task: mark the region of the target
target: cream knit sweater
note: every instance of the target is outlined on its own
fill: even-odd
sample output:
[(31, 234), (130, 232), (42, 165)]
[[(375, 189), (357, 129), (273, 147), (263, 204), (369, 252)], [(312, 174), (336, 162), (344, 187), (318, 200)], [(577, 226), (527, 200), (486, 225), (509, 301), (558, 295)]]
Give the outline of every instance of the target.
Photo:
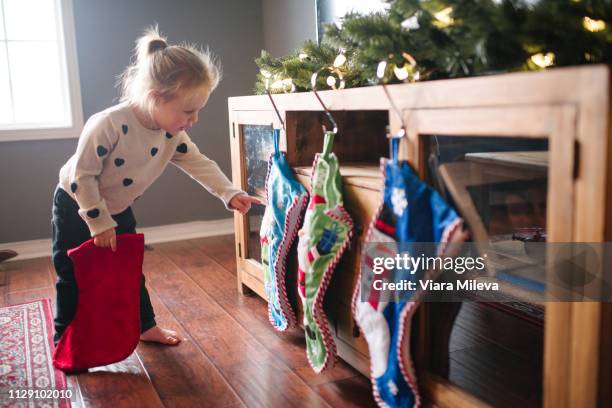
[(180, 168), (213, 194), (222, 200), (229, 210), (229, 201), (236, 195), (244, 192), (234, 187), (215, 162), (204, 156), (184, 131), (172, 135), (163, 130), (153, 130), (145, 128), (137, 119), (132, 110), (125, 102), (107, 109), (92, 116), (85, 125), (79, 140), (76, 152), (60, 170), (60, 186), (74, 198), (80, 207), (79, 214), (87, 224), (92, 237), (117, 225), (110, 215), (121, 212), (131, 205), (161, 174), (169, 162)]

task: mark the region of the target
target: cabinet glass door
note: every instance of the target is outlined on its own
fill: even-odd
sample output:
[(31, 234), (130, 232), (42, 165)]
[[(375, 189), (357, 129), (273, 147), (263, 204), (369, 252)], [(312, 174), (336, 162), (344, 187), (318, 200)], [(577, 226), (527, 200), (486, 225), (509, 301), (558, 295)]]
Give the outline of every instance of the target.
[[(497, 300), (474, 298), (460, 304), (433, 304), (430, 310), (433, 319), (439, 321), (459, 311), (451, 333), (440, 332), (440, 325), (431, 325), (430, 337), (435, 344), (441, 337), (450, 342), (448, 360), (441, 359), (432, 368), (436, 374), (444, 376), (460, 387), (494, 406), (541, 406), (542, 396), (544, 301), (546, 287), (545, 260), (531, 250), (530, 243), (547, 242), (547, 205), (549, 160), (548, 139), (425, 135), (420, 139), (424, 146), (423, 168), (426, 180), (438, 190), (447, 201), (451, 202), (469, 226), (473, 241), (485, 244), (494, 254), (494, 259), (489, 258), (487, 274), (477, 279), (482, 281), (499, 282), (501, 289)], [(522, 380), (509, 383), (509, 378)]]
[[(265, 198), (265, 185), (268, 166), (268, 161), (270, 154), (274, 151), (273, 142), (273, 130), (271, 125), (242, 125), (244, 160), (246, 175), (246, 191), (251, 195), (255, 195), (261, 198)], [(265, 208), (264, 206), (257, 205), (252, 207), (247, 216), (248, 232), (248, 240), (246, 253), (246, 257), (261, 262), (261, 248), (259, 238), (259, 233), (261, 222)]]

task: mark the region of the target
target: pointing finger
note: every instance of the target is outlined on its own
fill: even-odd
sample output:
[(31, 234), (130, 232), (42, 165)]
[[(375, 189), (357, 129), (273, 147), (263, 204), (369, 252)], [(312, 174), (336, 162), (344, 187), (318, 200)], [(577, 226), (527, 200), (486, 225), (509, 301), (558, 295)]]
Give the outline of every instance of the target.
[(264, 202), (261, 198), (253, 196), (244, 196), (244, 200), (249, 203), (254, 203), (262, 205), (266, 205), (265, 200)]

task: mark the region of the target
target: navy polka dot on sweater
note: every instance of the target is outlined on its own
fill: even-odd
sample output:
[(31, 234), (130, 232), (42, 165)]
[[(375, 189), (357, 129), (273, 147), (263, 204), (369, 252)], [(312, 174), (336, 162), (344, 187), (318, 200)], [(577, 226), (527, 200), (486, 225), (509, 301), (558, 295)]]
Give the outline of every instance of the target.
[(152, 148), (150, 152), (151, 156), (155, 156), (157, 154), (158, 150), (159, 149), (155, 147), (153, 148)]
[(133, 182), (133, 180), (129, 178), (124, 178), (123, 181), (123, 185), (127, 187), (128, 186), (132, 184)]
[(87, 212), (87, 216), (90, 218), (94, 219), (98, 217), (100, 213), (101, 212), (97, 209), (92, 209)]
[(181, 144), (177, 146), (176, 151), (182, 153), (187, 153), (187, 147), (186, 143), (181, 143)]
[(125, 162), (125, 160), (121, 158), (117, 158), (114, 160), (114, 164), (118, 167), (122, 166)]
[(96, 149), (98, 156), (102, 157), (108, 153), (108, 149), (101, 145), (100, 145), (98, 146), (97, 147), (97, 151)]
[(168, 132), (166, 132), (165, 137), (168, 139), (170, 139), (174, 136)]
[(73, 194), (74, 193), (75, 193), (77, 189), (77, 183), (73, 182), (72, 184), (71, 182), (70, 188)]
[(128, 130), (128, 125), (124, 124), (122, 126), (122, 131), (124, 135), (127, 134)]

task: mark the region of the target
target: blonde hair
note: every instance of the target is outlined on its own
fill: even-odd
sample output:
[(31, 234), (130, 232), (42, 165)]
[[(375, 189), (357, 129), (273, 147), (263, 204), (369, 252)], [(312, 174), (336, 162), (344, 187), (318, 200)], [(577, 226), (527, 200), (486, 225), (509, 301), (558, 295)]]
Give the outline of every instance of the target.
[(157, 24), (145, 30), (143, 34), (136, 42), (132, 62), (120, 76), (118, 84), (121, 88), (121, 100), (139, 106), (144, 112), (148, 112), (151, 116), (154, 102), (150, 91), (157, 91), (166, 101), (174, 98), (178, 92), (205, 87), (210, 93), (215, 89), (221, 78), (221, 71), (218, 63), (208, 50), (202, 50), (194, 46), (186, 44), (176, 45), (168, 45), (166, 38), (160, 35)]

